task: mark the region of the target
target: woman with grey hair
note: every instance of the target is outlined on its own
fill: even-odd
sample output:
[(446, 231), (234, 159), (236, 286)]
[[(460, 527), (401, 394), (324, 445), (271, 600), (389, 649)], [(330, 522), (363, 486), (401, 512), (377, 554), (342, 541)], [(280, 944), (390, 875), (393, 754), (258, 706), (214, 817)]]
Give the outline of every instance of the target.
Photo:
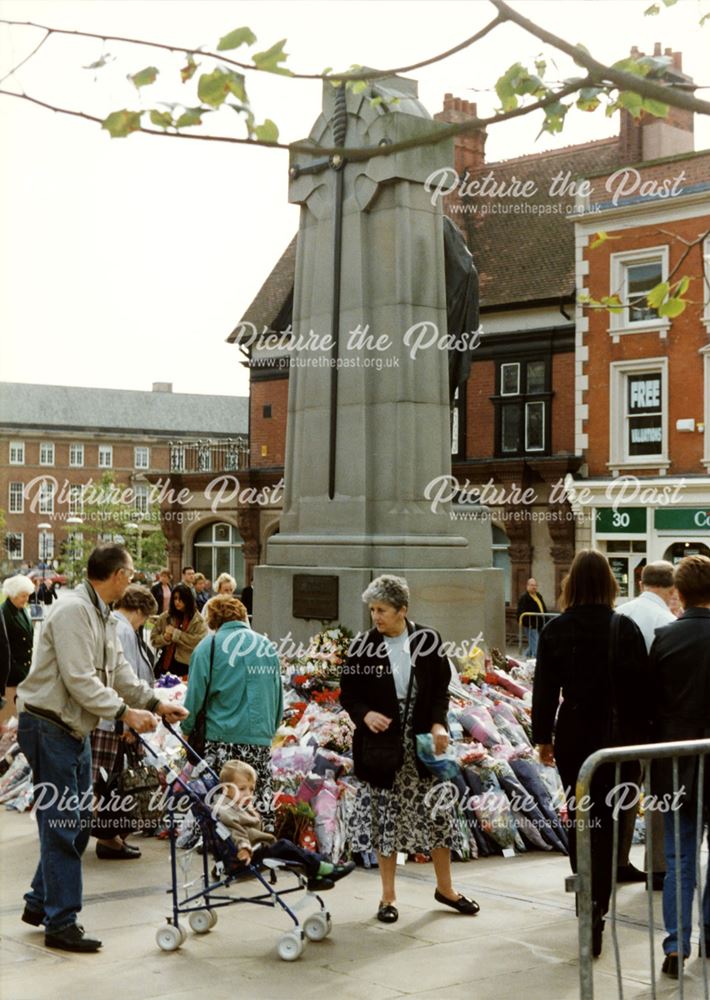
[(373, 628), (354, 639), (341, 675), (341, 703), (355, 724), (353, 743), (354, 771), (360, 781), (351, 824), (351, 840), (354, 851), (377, 851), (383, 893), (376, 918), (386, 924), (398, 920), (395, 889), (396, 853), (430, 853), (436, 874), (435, 900), (465, 914), (476, 915), (480, 905), (455, 891), (451, 878), (450, 851), (459, 845), (456, 814), (453, 808), (438, 808), (434, 781), (416, 755), (416, 734), (431, 733), (436, 754), (444, 753), (448, 745), (447, 717), (451, 669), (442, 649), (442, 639), (435, 630), (408, 621), (409, 587), (403, 578), (384, 574), (373, 581), (361, 596), (370, 609)]
[(26, 575), (18, 574), (4, 581), (3, 589), (6, 599), (2, 605), (3, 646), (7, 637), (6, 649), (8, 668), (4, 695), (5, 703), (0, 712), (0, 724), (4, 724), (9, 719), (16, 714), (15, 702), (16, 688), (29, 672), (31, 664), (33, 645), (33, 624), (26, 609), (30, 594), (34, 593), (34, 584)]

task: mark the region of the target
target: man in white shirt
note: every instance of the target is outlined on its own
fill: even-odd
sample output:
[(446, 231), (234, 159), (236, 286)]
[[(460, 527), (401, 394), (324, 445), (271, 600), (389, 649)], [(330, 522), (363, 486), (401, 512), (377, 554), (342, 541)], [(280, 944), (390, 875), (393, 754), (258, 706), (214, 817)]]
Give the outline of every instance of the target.
[[(669, 605), (675, 593), (674, 569), (671, 563), (664, 561), (649, 562), (643, 569), (641, 579), (643, 591), (638, 597), (618, 607), (617, 612), (632, 618), (642, 633), (649, 653), (657, 629), (677, 620)], [(617, 878), (618, 882), (646, 881), (646, 875), (629, 863), (629, 852), (633, 836), (635, 813), (632, 809), (621, 813), (619, 860)], [(657, 891), (662, 889), (666, 868), (663, 845), (663, 817), (655, 811), (652, 815), (652, 888)]]

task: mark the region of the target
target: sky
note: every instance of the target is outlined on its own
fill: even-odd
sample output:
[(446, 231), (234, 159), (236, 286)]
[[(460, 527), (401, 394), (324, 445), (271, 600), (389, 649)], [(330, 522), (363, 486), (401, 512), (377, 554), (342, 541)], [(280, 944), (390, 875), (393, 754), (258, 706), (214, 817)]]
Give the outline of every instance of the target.
[[(288, 152), (140, 135), (114, 140), (96, 124), (57, 114), (0, 94), (0, 209), (3, 221), (0, 278), (1, 379), (7, 381), (149, 390), (153, 382), (172, 382), (175, 392), (247, 394), (248, 379), (239, 350), (225, 342), (298, 227), (298, 209), (287, 202)], [(327, 0), (304, 2), (193, 0), (6, 0), (0, 3), (0, 18), (215, 50), (219, 37), (246, 24), (257, 36), (256, 52), (285, 37), (290, 69), (308, 73), (359, 64), (382, 68), (405, 65), (447, 50), (489, 22), (495, 9), (485, 0), (459, 2)], [(155, 106), (155, 102), (183, 99), (178, 71), (185, 58), (96, 40), (56, 36), (0, 87), (103, 117), (113, 110)], [(648, 53), (656, 40), (684, 53), (684, 69), (706, 88), (697, 95), (710, 99), (710, 72), (705, 55), (710, 45), (710, 22), (698, 29), (699, 16), (710, 4), (687, 0), (653, 18), (642, 14), (652, 0), (512, 0), (526, 16), (571, 41), (582, 41), (598, 59), (609, 63), (626, 55), (633, 43)], [(497, 105), (493, 82), (517, 59), (531, 66), (544, 47), (515, 26), (505, 25), (475, 46), (445, 61), (407, 74), (419, 80), (419, 97), (432, 114), (440, 110), (445, 92), (478, 102), (479, 113), (491, 114)], [(280, 128), (282, 142), (306, 137), (320, 110), (322, 83), (249, 73), (246, 86), (258, 121), (271, 117)], [(573, 112), (562, 135), (536, 140), (542, 113), (489, 129), (486, 159), (502, 159), (617, 134), (619, 118)], [(0, 78), (29, 54), (42, 36), (36, 29), (0, 26)], [(152, 64), (162, 69), (158, 82), (139, 93), (125, 76)], [(558, 80), (578, 73), (566, 57), (551, 53), (547, 78)], [(240, 135), (238, 116), (226, 111), (212, 116), (212, 131)], [(710, 120), (696, 116), (696, 149), (710, 147)], [(105, 53), (117, 58), (100, 71), (83, 69)]]

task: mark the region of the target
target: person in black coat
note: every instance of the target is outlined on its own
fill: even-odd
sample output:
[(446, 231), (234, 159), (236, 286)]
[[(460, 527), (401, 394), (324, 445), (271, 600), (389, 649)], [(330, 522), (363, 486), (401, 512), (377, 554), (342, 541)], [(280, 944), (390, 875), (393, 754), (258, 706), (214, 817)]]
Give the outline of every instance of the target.
[(157, 614), (159, 615), (169, 610), (171, 593), (170, 578), (170, 572), (166, 569), (162, 569), (159, 574), (158, 581), (151, 586), (150, 590), (157, 604)]
[(536, 580), (531, 577), (527, 582), (525, 593), (519, 598), (517, 609), (517, 618), (527, 639), (527, 648), (524, 655), (532, 658), (536, 657), (539, 635), (545, 623), (544, 615), (547, 610), (544, 600), (538, 592)]
[[(533, 690), (532, 717), (533, 741), (537, 746), (542, 763), (557, 766), (567, 799), (570, 828), (570, 864), (576, 873), (575, 788), (578, 772), (587, 757), (602, 747), (647, 742), (650, 737), (646, 646), (641, 632), (630, 618), (618, 615), (615, 649), (611, 648), (610, 635), (618, 586), (604, 555), (594, 550), (579, 551), (564, 582), (561, 599), (562, 615), (549, 621), (540, 634)], [(591, 788), (592, 897), (594, 925), (593, 954), (601, 954), (603, 923), (611, 895), (614, 798), (608, 799), (613, 786), (614, 767), (610, 765), (597, 770)], [(616, 720), (612, 706), (616, 704)]]
[[(676, 568), (674, 582), (685, 611), (678, 620), (656, 630), (650, 656), (650, 672), (654, 706), (654, 742), (710, 739), (710, 558), (695, 554), (682, 559)], [(680, 837), (680, 855), (683, 961), (690, 953), (693, 896), (696, 884), (696, 870), (699, 757), (679, 757), (678, 761), (678, 808), (664, 814), (665, 835), (664, 839), (667, 871), (663, 889), (663, 912), (667, 935), (663, 943), (665, 957), (661, 970), (672, 978), (678, 978), (680, 932), (677, 915), (675, 829), (677, 817)], [(674, 801), (672, 759), (663, 759), (653, 765), (653, 790), (660, 800)], [(705, 935), (706, 955), (710, 956), (710, 869), (705, 880), (701, 934)], [(708, 824), (708, 804), (710, 800), (710, 762), (706, 756), (702, 796), (704, 808), (700, 828), (704, 834)]]
[(27, 610), (29, 598), (35, 593), (33, 582), (26, 575), (18, 574), (5, 580), (3, 587), (6, 598), (0, 610), (4, 623), (4, 633), (7, 637), (7, 651), (9, 658), (9, 668), (5, 683), (5, 704), (0, 713), (0, 722), (5, 722), (16, 713), (15, 704), (16, 688), (27, 675), (31, 665), (33, 646), (33, 625)]
[(384, 924), (398, 920), (395, 890), (396, 852), (432, 854), (437, 882), (435, 900), (468, 915), (478, 913), (478, 903), (457, 893), (451, 882), (450, 850), (458, 845), (456, 813), (450, 798), (442, 805), (441, 789), (416, 757), (416, 733), (431, 733), (435, 752), (444, 753), (448, 744), (447, 719), (451, 670), (437, 631), (408, 621), (409, 590), (405, 580), (387, 574), (374, 580), (362, 595), (369, 606), (374, 628), (354, 638), (341, 677), (341, 704), (354, 722), (353, 753), (355, 775), (360, 779), (351, 825), (351, 841), (354, 851), (377, 851), (383, 893), (376, 916)]

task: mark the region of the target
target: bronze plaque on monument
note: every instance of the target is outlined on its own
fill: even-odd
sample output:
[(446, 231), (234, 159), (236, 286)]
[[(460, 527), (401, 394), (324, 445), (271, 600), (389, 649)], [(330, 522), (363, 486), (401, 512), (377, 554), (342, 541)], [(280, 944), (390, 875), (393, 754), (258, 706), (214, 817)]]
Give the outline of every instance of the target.
[(335, 620), (338, 616), (338, 590), (339, 578), (335, 576), (298, 574), (293, 576), (293, 604), (292, 613), (293, 617), (306, 619), (329, 620)]

